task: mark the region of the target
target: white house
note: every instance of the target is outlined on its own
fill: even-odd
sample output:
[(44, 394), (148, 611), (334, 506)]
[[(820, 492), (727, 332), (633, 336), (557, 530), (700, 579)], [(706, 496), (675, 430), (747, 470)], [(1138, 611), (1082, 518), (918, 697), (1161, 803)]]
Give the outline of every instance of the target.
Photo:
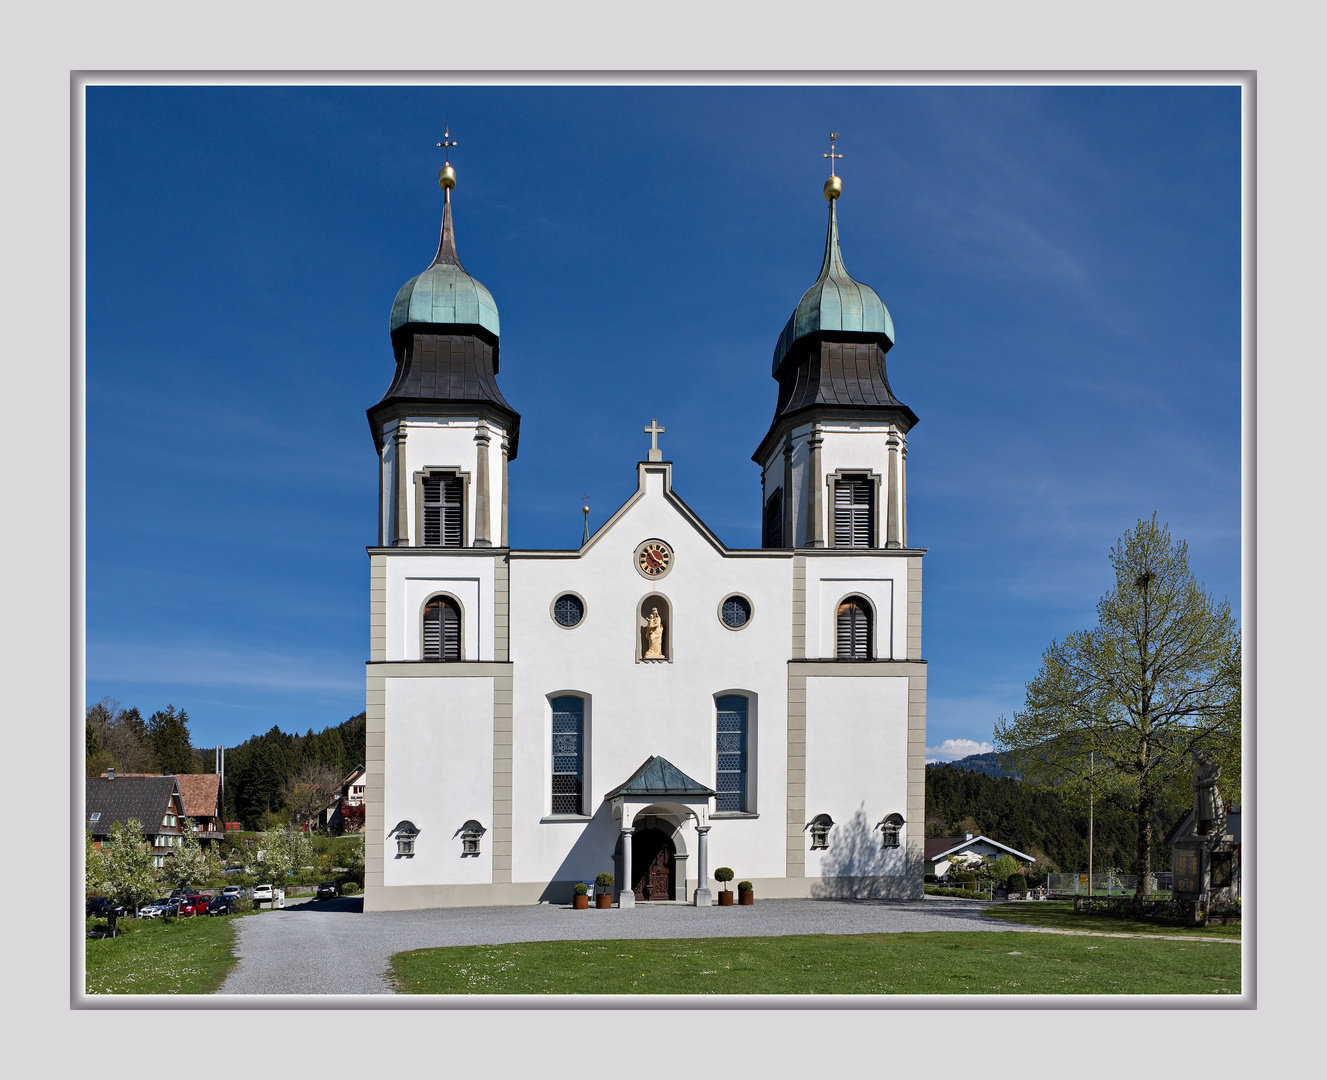
[(577, 550), (513, 550), (507, 546), (508, 468), (517, 458), (521, 418), (498, 389), (500, 341), (497, 303), (460, 265), (452, 228), (453, 169), (440, 173), (444, 202), (441, 240), (432, 265), (401, 288), (391, 311), (391, 337), (396, 365), (387, 393), (367, 412), (380, 460), (380, 528), (371, 563), (371, 653), (367, 668), (366, 855), (365, 910), (568, 901), (573, 884), (610, 870), (620, 905), (663, 900), (709, 904), (711, 869), (727, 864), (765, 896), (922, 896), (926, 666), (921, 654), (921, 550), (907, 546), (905, 437), (918, 418), (890, 390), (884, 365), (894, 326), (880, 298), (844, 270), (837, 230), (838, 178), (827, 181), (828, 227), (822, 270), (778, 337), (771, 370), (778, 387), (773, 421), (753, 457), (763, 469), (763, 544), (758, 550), (728, 549), (678, 495), (686, 482), (658, 446), (663, 427), (651, 419), (646, 459), (634, 463), (637, 491)]
[(984, 861), (990, 861), (1004, 855), (1009, 855), (1020, 862), (1025, 870), (1037, 861), (1034, 857), (984, 836), (968, 833), (961, 837), (927, 837), (924, 842), (925, 860), (925, 872), (942, 878), (954, 864), (972, 866)]

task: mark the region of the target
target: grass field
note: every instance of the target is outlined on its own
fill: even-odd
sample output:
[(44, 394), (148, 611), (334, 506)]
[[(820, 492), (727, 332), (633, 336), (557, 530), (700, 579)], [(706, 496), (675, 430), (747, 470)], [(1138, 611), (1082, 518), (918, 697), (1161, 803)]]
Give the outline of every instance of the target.
[(1083, 930), (1111, 933), (1125, 932), (1152, 935), (1173, 935), (1229, 939), (1240, 939), (1242, 928), (1238, 925), (1215, 925), (1208, 927), (1194, 927), (1174, 926), (1104, 914), (1074, 913), (1072, 901), (1040, 901), (1003, 904), (987, 908), (983, 911), (984, 916), (1035, 926), (1071, 930)]
[[(233, 920), (243, 915), (176, 919), (119, 919), (118, 928), (122, 932), (114, 938), (85, 939), (86, 973), (85, 986), (87, 994), (208, 994), (216, 991), (236, 962), (233, 952), (235, 933)], [(88, 920), (88, 930), (105, 927), (104, 921)]]
[(1240, 950), (1231, 944), (1096, 938), (1012, 932), (942, 932), (922, 933), (662, 940), (564, 941), (414, 950), (394, 955), (390, 964), (398, 992), (422, 994), (1232, 994), (1240, 993)]

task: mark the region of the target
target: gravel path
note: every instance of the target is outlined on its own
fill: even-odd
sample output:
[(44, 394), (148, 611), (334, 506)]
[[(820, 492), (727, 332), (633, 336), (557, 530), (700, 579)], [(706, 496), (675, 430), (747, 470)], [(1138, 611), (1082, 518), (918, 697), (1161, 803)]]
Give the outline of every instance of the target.
[(761, 900), (751, 907), (697, 908), (681, 905), (644, 905), (629, 909), (575, 911), (554, 905), (439, 909), (364, 914), (359, 898), (346, 898), (272, 911), (236, 920), (239, 963), (220, 989), (220, 994), (391, 994), (386, 975), (390, 955), (413, 948), (575, 939), (726, 937), (971, 930), (998, 932), (1033, 928), (982, 917), (982, 903), (950, 899), (907, 901)]

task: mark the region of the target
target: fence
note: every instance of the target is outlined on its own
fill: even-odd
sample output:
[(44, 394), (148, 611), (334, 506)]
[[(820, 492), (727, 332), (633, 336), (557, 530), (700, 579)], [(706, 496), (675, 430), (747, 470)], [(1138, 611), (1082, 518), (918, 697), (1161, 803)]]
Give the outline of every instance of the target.
[[(1133, 896), (1137, 890), (1138, 876), (1130, 874), (1092, 874), (1089, 884), (1089, 875), (1085, 873), (1049, 873), (1046, 887), (1050, 894), (1060, 896)], [(1172, 874), (1168, 872), (1158, 872), (1149, 875), (1150, 891), (1161, 898), (1168, 897), (1172, 891)]]

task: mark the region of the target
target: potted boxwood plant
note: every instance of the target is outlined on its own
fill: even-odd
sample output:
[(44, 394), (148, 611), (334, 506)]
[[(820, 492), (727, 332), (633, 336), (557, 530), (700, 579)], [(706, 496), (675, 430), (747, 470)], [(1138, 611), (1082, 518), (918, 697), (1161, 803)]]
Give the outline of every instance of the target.
[(583, 882), (577, 882), (573, 888), (573, 909), (580, 910), (588, 909), (589, 905), (588, 886)]
[(596, 896), (596, 907), (600, 909), (610, 909), (612, 905), (611, 889), (614, 883), (614, 875), (605, 871), (596, 875), (595, 884), (600, 890)]
[(754, 901), (754, 895), (753, 886), (750, 881), (742, 881), (738, 883), (739, 900), (739, 904), (747, 906), (753, 905)]
[[(735, 875), (733, 869), (726, 867), (719, 867), (714, 872), (715, 880), (725, 884), (733, 880)], [(729, 889), (725, 888), (718, 893), (720, 906), (732, 906), (734, 901), (733, 892)]]

